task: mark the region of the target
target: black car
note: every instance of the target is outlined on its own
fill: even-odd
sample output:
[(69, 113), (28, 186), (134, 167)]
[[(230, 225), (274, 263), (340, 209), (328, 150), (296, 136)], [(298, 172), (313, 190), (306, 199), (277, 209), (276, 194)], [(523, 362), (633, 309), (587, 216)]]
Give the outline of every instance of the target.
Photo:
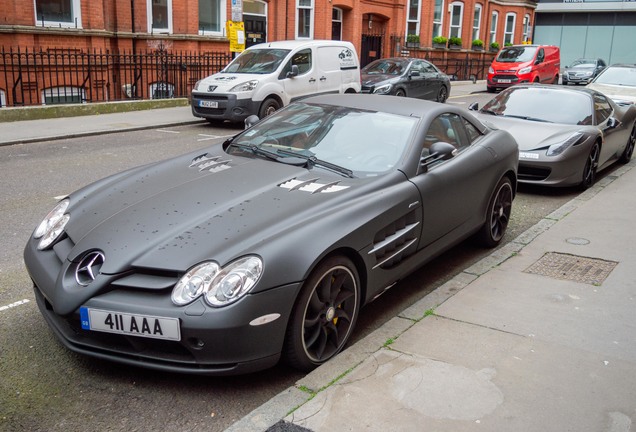
[(295, 102), (225, 142), (171, 159), (119, 173), (78, 190), (58, 203), (31, 236), (25, 248), (24, 257), (40, 311), (61, 343), (76, 352), (125, 364), (178, 372), (219, 375), (243, 373), (270, 367), (282, 357), (291, 365), (305, 371), (324, 363), (342, 350), (352, 333), (360, 309), (405, 276), (465, 238), (475, 235), (485, 246), (497, 246), (506, 231), (517, 181), (518, 146), (508, 132), (488, 128), (462, 108), (414, 99), (353, 94), (318, 96)]
[(592, 58), (590, 59), (583, 58), (575, 60), (571, 65), (565, 67), (565, 69), (562, 75), (562, 85), (575, 84), (587, 84), (592, 81), (595, 77), (607, 67), (607, 65), (605, 61), (599, 58)]
[(402, 57), (395, 57), (376, 60), (365, 66), (361, 71), (361, 93), (367, 93), (387, 95), (404, 96), (435, 101), (442, 103), (446, 101), (450, 93), (450, 79), (434, 65), (426, 60)]

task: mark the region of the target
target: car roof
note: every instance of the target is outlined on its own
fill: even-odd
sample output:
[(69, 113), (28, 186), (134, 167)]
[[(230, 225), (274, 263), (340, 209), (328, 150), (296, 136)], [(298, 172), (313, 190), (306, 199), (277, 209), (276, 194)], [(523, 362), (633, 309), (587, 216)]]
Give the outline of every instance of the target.
[(613, 64), (608, 67), (615, 67), (632, 68), (636, 68), (636, 64), (630, 64), (620, 63), (616, 63), (618, 64)]
[(276, 41), (263, 43), (251, 46), (249, 49), (275, 48), (282, 49), (295, 49), (301, 47), (308, 46), (318, 46), (316, 45), (325, 46), (351, 46), (351, 43), (346, 41), (322, 40), (287, 40), (285, 41)]

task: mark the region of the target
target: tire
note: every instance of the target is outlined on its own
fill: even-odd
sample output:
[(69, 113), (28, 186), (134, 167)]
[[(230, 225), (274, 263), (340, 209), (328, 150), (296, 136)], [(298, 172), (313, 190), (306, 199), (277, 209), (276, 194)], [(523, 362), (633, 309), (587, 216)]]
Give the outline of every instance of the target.
[(619, 160), (620, 163), (626, 164), (630, 161), (633, 154), (636, 141), (636, 123), (632, 129), (626, 147)]
[(557, 75), (559, 74), (555, 75), (555, 77), (552, 83), (552, 84), (556, 84), (554, 85), (558, 84), (559, 80), (559, 75)]
[(436, 101), (440, 103), (444, 103), (447, 99), (448, 97), (448, 91), (446, 87), (445, 86), (441, 86), (438, 93)]
[(286, 333), (283, 353), (284, 361), (291, 366), (302, 371), (309, 371), (331, 359), (342, 350), (351, 334), (356, 322), (360, 306), (360, 284), (357, 271), (351, 260), (342, 256), (335, 256), (326, 259), (315, 268), (303, 285), (294, 305)]
[(579, 187), (583, 190), (590, 188), (594, 183), (596, 179), (596, 173), (600, 152), (600, 144), (597, 142), (595, 142), (590, 151), (583, 169), (582, 180)]
[(496, 89), (497, 88), (493, 87), (487, 86), (487, 92), (490, 93), (495, 93)]
[(533, 83), (538, 83), (540, 82), (539, 77), (535, 77), (535, 80), (534, 78)]
[(404, 90), (403, 89), (400, 89), (396, 90), (395, 96), (402, 97), (406, 97), (406, 94)]
[(498, 246), (505, 234), (510, 219), (513, 197), (513, 190), (511, 180), (507, 177), (503, 177), (499, 182), (494, 190), (488, 206), (486, 221), (478, 233), (477, 239), (482, 246), (491, 248)]
[(562, 80), (562, 85), (568, 86), (566, 85), (568, 85), (568, 81), (566, 80)]
[(280, 104), (276, 99), (272, 98), (266, 98), (262, 104), (259, 111), (259, 118), (263, 118), (268, 116), (272, 114), (276, 111), (281, 108)]

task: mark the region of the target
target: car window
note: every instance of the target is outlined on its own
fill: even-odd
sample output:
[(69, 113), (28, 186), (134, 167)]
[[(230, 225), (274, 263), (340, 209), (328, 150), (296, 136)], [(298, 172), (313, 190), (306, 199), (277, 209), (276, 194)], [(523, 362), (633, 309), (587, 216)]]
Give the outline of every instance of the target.
[(410, 72), (411, 71), (419, 71), (417, 72), (422, 73), (424, 72), (423, 63), (420, 61), (414, 61), (411, 66)]
[(602, 123), (612, 114), (612, 107), (608, 101), (603, 95), (599, 94), (594, 94), (594, 105), (596, 125)]
[(544, 50), (545, 49), (540, 49), (537, 56), (537, 60), (541, 62), (543, 62), (545, 57)]
[(222, 72), (225, 73), (244, 73), (267, 74), (275, 71), (286, 57), (290, 50), (278, 49), (255, 49), (245, 51), (229, 64)]
[(429, 73), (436, 73), (437, 71), (433, 65), (429, 63), (425, 62), (422, 62), (424, 72)]
[(471, 145), (475, 141), (482, 136), (482, 134), (474, 125), (464, 118), (462, 118), (464, 127), (465, 128), (467, 137)]
[(423, 156), (427, 155), (431, 146), (437, 142), (445, 142), (451, 144), (461, 151), (470, 146), (471, 140), (468, 136), (464, 125), (464, 121), (459, 115), (451, 113), (445, 113), (435, 118), (431, 123), (427, 132), (425, 140), (423, 144)]
[(310, 71), (312, 67), (312, 56), (311, 49), (306, 49), (300, 51), (293, 56), (290, 61), (292, 65), (298, 66), (299, 72), (299, 76)]

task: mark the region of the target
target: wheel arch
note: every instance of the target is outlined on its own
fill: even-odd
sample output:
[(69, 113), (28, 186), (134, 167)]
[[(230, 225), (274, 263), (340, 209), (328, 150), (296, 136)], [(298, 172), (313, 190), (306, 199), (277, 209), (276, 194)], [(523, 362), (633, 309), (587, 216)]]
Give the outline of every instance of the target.
[(356, 269), (360, 283), (360, 306), (364, 306), (367, 292), (367, 283), (368, 279), (367, 274), (367, 267), (359, 253), (354, 249), (350, 247), (345, 247), (343, 246), (329, 251), (329, 252), (319, 257), (312, 265), (307, 274), (306, 280), (309, 276), (318, 266), (322, 262), (334, 256), (343, 256), (351, 260)]

